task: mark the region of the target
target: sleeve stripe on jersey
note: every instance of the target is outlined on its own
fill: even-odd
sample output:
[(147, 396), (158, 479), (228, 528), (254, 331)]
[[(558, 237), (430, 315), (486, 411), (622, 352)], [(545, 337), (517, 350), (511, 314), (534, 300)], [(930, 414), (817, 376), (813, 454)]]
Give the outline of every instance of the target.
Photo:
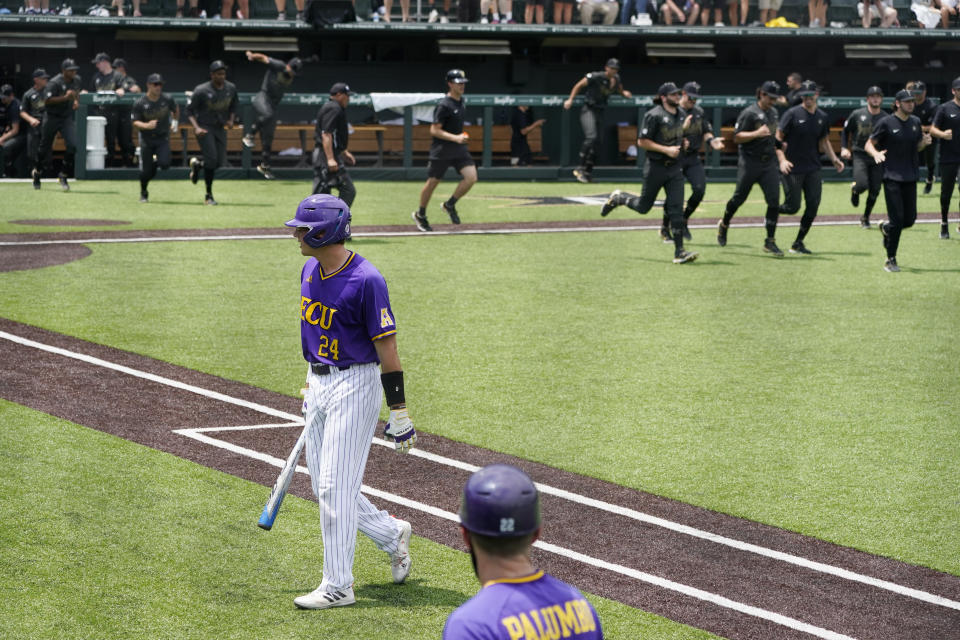
[(375, 341), (384, 337), (398, 333), (396, 329), (392, 329), (392, 330), (385, 332), (371, 338), (371, 341)]

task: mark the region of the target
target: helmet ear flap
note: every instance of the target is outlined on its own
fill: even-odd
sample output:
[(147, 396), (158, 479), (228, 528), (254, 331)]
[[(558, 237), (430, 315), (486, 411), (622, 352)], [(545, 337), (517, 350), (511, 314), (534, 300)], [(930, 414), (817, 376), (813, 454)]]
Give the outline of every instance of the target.
[(286, 226), (310, 228), (303, 240), (309, 247), (318, 248), (331, 244), (339, 243), (350, 237), (350, 222), (351, 218), (350, 209), (343, 200), (328, 194), (316, 194), (307, 197), (299, 203), (295, 219), (286, 222)]

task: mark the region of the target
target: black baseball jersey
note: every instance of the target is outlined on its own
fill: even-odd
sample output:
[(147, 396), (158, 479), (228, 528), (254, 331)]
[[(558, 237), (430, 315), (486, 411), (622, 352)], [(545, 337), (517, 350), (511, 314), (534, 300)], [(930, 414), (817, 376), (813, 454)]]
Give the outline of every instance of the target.
[(41, 119), (44, 107), (44, 98), (43, 91), (38, 91), (34, 88), (29, 88), (24, 94), (21, 100), (21, 112), (25, 112), (34, 118)]
[(536, 121), (532, 108), (528, 108), (524, 111), (519, 108), (514, 108), (512, 113), (510, 122), (512, 130), (511, 141), (512, 144), (521, 143), (526, 137), (521, 131)]
[(931, 100), (928, 98), (921, 102), (917, 102), (912, 115), (918, 118), (923, 126), (929, 126), (932, 122), (937, 108)]
[(197, 86), (194, 90), (186, 109), (188, 114), (193, 116), (201, 127), (213, 127), (222, 128), (229, 119), (231, 114), (235, 114), (238, 97), (236, 86), (227, 80), (221, 89), (216, 89), (209, 80)]
[(942, 131), (953, 130), (953, 140), (940, 139), (940, 163), (947, 164), (960, 163), (960, 107), (954, 99), (940, 105), (937, 109), (932, 124)]
[(802, 104), (803, 98), (799, 94), (801, 87), (796, 89), (792, 89), (788, 91), (785, 97), (786, 103), (788, 109)]
[[(661, 105), (657, 105), (645, 113), (638, 135), (639, 139), (646, 139), (665, 146), (682, 146), (683, 134), (683, 121), (686, 115), (684, 111), (678, 108), (675, 113), (671, 114)], [(647, 157), (652, 161), (663, 163), (674, 159), (664, 154), (654, 151), (647, 151)]]
[(619, 74), (615, 74), (612, 79), (608, 78), (604, 71), (597, 71), (586, 74), (587, 83), (584, 92), (586, 106), (593, 108), (603, 108), (607, 103), (608, 97), (612, 94), (621, 94), (623, 90)]
[(782, 132), (783, 141), (786, 145), (785, 156), (793, 165), (792, 172), (796, 174), (810, 173), (819, 169), (821, 165), (820, 158), (819, 141), (830, 134), (827, 113), (817, 107), (812, 114), (801, 105), (789, 108), (783, 115), (779, 124), (779, 128)]
[(20, 101), (13, 97), (7, 105), (0, 101), (0, 133), (5, 132), (16, 124), (22, 123), (18, 135), (25, 133), (24, 125), (21, 121), (20, 116)]
[[(440, 124), (443, 131), (456, 135), (463, 133), (465, 110), (463, 100), (455, 100), (447, 94), (435, 107), (433, 118), (433, 123)], [(429, 152), (429, 159), (445, 159), (459, 157), (463, 155), (466, 146), (458, 143), (433, 137)]]
[(268, 100), (272, 105), (277, 106), (280, 102), (285, 92), (289, 90), (294, 78), (294, 74), (286, 72), (286, 62), (269, 57), (267, 65), (268, 68), (263, 79), (260, 91), (265, 94)]
[(129, 92), (132, 88), (138, 84), (136, 80), (132, 77), (128, 75), (122, 74), (121, 77), (120, 88), (124, 89), (125, 92)]
[(157, 125), (155, 129), (139, 129), (140, 134), (145, 138), (153, 140), (168, 138), (170, 133), (171, 118), (177, 110), (176, 102), (168, 95), (163, 93), (153, 102), (146, 94), (142, 95), (134, 105), (132, 111), (132, 120), (146, 122), (157, 119)]
[(888, 114), (881, 109), (876, 114), (872, 114), (867, 107), (862, 107), (851, 112), (844, 124), (841, 135), (841, 147), (849, 149), (855, 153), (865, 153), (865, 145), (877, 123)]
[(691, 109), (685, 110), (686, 114), (692, 118), (689, 126), (684, 132), (683, 137), (688, 143), (686, 150), (682, 149), (681, 154), (689, 156), (698, 154), (707, 133), (713, 134), (712, 124), (710, 120), (706, 119), (704, 110), (698, 105), (694, 104)]
[(93, 89), (97, 92), (113, 92), (122, 87), (123, 75), (113, 69), (110, 73), (104, 74), (98, 71), (93, 78)]
[(345, 109), (335, 100), (331, 98), (321, 107), (318, 113), (315, 131), (315, 141), (318, 147), (322, 149), (322, 133), (331, 134), (334, 153), (338, 154), (348, 148), (348, 124)]
[(68, 90), (74, 90), (78, 95), (81, 90), (81, 79), (79, 75), (75, 75), (72, 81), (67, 82), (62, 74), (58, 74), (49, 80), (44, 90), (44, 100), (46, 113), (51, 116), (60, 117), (65, 117), (71, 115), (73, 111), (73, 107), (70, 101), (64, 101), (54, 104), (49, 104), (49, 98), (64, 96)]
[(764, 112), (757, 103), (745, 108), (739, 115), (735, 125), (734, 133), (754, 131), (765, 125), (769, 128), (771, 135), (754, 139), (739, 145), (739, 154), (745, 159), (769, 161), (775, 158), (775, 141), (774, 134), (778, 126), (778, 116), (777, 111), (773, 106)]
[(919, 178), (919, 159), (918, 146), (923, 136), (921, 121), (916, 116), (910, 115), (905, 122), (895, 115), (890, 115), (879, 121), (871, 135), (874, 145), (877, 149), (886, 151), (886, 160), (883, 164), (884, 179), (905, 182), (916, 182)]

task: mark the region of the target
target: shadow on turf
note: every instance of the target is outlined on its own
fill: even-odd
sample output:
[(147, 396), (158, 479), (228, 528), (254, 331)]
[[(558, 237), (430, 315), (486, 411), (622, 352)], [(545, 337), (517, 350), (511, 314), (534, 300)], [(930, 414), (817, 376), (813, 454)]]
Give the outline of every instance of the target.
[[(462, 604), (475, 594), (422, 585), (419, 579), (409, 579), (403, 585), (385, 584), (372, 584), (354, 587), (354, 592), (357, 600), (356, 607), (361, 608), (389, 607), (440, 606), (453, 608)], [(307, 586), (300, 590), (284, 590), (284, 593), (300, 595), (311, 591), (314, 587)]]

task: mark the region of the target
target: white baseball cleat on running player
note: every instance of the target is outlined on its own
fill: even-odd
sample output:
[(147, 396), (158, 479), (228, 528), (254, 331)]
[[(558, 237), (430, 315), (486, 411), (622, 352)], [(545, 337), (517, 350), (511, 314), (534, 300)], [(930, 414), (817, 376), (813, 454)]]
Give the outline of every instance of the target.
[(409, 543), (412, 532), (412, 528), (409, 522), (400, 520), (399, 523), (401, 530), (398, 543), (398, 547), (395, 552), (390, 554), (392, 576), (395, 584), (400, 584), (404, 582), (411, 570), (412, 562), (409, 551)]
[(324, 609), (350, 605), (356, 602), (353, 589), (352, 587), (329, 591), (322, 586), (308, 594), (295, 598), (294, 602), (297, 607), (304, 609)]

